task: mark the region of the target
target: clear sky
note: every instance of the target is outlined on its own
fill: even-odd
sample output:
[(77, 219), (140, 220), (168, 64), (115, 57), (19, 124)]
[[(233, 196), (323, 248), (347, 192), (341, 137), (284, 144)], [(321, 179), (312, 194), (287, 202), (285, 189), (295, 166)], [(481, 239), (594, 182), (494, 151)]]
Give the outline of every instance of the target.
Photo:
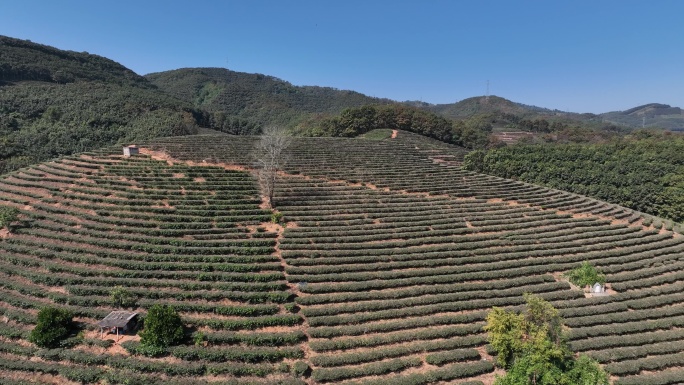
[(223, 67), (237, 71), (272, 75), (296, 85), (318, 85), (358, 91), (368, 95), (399, 100), (420, 100), (431, 103), (450, 103), (486, 93), (489, 80), (489, 93), (522, 103), (575, 112), (604, 112), (627, 109), (654, 101), (684, 108), (684, 0), (496, 0), (366, 1), (292, 0), (263, 1), (97, 0), (0, 0), (0, 34), (75, 51), (85, 51), (113, 59), (140, 74), (189, 67)]

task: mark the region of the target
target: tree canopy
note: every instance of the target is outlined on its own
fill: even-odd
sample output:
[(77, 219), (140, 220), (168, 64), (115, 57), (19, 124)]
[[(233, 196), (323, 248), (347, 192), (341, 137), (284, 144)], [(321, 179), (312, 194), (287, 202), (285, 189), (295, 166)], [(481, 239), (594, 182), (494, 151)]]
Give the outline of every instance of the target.
[(156, 304), (152, 306), (149, 310), (144, 320), (144, 330), (138, 334), (141, 338), (140, 342), (143, 347), (158, 348), (166, 348), (182, 341), (184, 334), (184, 330), (182, 322), (176, 310), (172, 306)]
[(653, 215), (659, 216), (680, 222), (684, 220), (684, 135), (647, 132), (636, 132), (630, 138), (614, 140), (604, 144), (538, 145), (519, 145), (471, 153), (466, 156), (464, 163), (466, 169), (536, 184), (589, 196)]
[(529, 294), (525, 295), (526, 304), (523, 310), (519, 313), (495, 307), (489, 312), (485, 329), (488, 333), (488, 341), (497, 353), (497, 364), (507, 370), (506, 376), (496, 378), (495, 385), (572, 385), (576, 384), (591, 385), (608, 385), (608, 376), (596, 362), (585, 356), (575, 359), (567, 344), (560, 313), (549, 303), (540, 297)]
[(31, 332), (29, 336), (29, 341), (41, 347), (48, 348), (53, 348), (58, 346), (59, 342), (69, 335), (73, 327), (72, 322), (73, 314), (67, 310), (53, 307), (45, 307), (39, 311), (35, 328)]
[(566, 275), (571, 282), (579, 287), (583, 287), (597, 283), (603, 284), (606, 282), (606, 278), (604, 274), (599, 271), (592, 265), (588, 262), (584, 261), (580, 266), (568, 272)]
[(396, 129), (415, 133), (448, 143), (460, 145), (469, 148), (485, 148), (489, 142), (488, 136), (491, 130), (491, 125), (485, 118), (477, 117), (463, 121), (453, 121), (428, 111), (402, 104), (391, 104), (389, 105), (368, 105), (360, 107), (346, 109), (338, 116), (304, 122), (295, 129), (298, 133), (309, 136), (355, 137), (376, 129)]

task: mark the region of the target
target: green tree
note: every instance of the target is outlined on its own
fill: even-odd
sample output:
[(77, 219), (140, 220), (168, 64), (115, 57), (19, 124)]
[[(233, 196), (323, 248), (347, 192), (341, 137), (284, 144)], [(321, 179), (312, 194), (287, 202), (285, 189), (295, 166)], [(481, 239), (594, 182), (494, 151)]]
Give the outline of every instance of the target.
[(580, 287), (588, 286), (597, 283), (604, 284), (606, 281), (605, 275), (599, 271), (587, 261), (584, 261), (580, 266), (572, 270), (566, 274), (566, 277), (574, 284)]
[(12, 222), (16, 221), (19, 213), (19, 211), (17, 208), (10, 206), (4, 206), (3, 204), (0, 208), (0, 228), (5, 228), (9, 229)]
[(31, 332), (29, 336), (29, 341), (41, 347), (48, 348), (56, 347), (62, 339), (69, 335), (73, 327), (72, 319), (73, 315), (70, 311), (53, 307), (47, 307), (40, 310), (36, 326)]
[(110, 293), (110, 299), (113, 305), (119, 307), (125, 308), (129, 308), (134, 307), (137, 303), (137, 296), (126, 289), (117, 285)]
[(497, 353), (497, 364), (507, 369), (506, 376), (496, 378), (495, 385), (577, 385), (608, 385), (608, 376), (598, 364), (590, 358), (583, 356), (575, 360), (567, 344), (563, 331), (562, 319), (556, 309), (548, 302), (537, 296), (525, 294), (526, 306), (520, 313), (504, 310), (495, 306), (488, 314), (485, 329), (488, 333), (488, 341)]
[(468, 170), (477, 172), (481, 173), (485, 171), (484, 169), (485, 163), (485, 157), (487, 153), (483, 150), (476, 150), (467, 154), (464, 158), (463, 167)]
[(182, 322), (179, 315), (172, 306), (164, 305), (153, 305), (150, 309), (144, 320), (144, 330), (139, 333), (141, 338), (140, 342), (143, 347), (156, 348), (166, 348), (180, 342), (184, 336), (184, 331)]

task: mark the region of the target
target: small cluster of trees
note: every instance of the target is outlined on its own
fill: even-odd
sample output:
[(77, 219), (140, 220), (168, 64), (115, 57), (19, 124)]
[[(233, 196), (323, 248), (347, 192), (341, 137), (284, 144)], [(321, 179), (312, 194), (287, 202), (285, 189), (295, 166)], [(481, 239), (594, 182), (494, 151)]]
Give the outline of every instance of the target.
[(459, 145), (469, 148), (485, 148), (489, 143), (489, 137), (492, 127), (491, 122), (487, 119), (479, 116), (462, 121), (453, 121), (431, 112), (400, 104), (391, 104), (387, 105), (369, 105), (361, 107), (345, 109), (339, 116), (331, 117), (300, 124), (298, 129), (303, 135), (316, 136), (355, 137), (375, 129), (396, 129), (415, 133), (445, 142)]
[(583, 287), (592, 285), (596, 283), (603, 284), (606, 282), (606, 278), (604, 274), (599, 271), (587, 261), (584, 261), (580, 266), (572, 270), (566, 274), (566, 277), (574, 284), (579, 287)]
[(603, 144), (579, 145), (519, 145), (485, 151), (473, 151), (464, 158), (464, 169), (532, 183), (589, 196), (653, 215), (659, 216), (679, 222), (684, 221), (684, 136), (672, 134), (652, 135), (637, 133), (630, 139), (622, 139)]
[(561, 318), (558, 311), (549, 303), (537, 296), (525, 294), (526, 307), (519, 313), (495, 307), (488, 314), (485, 329), (488, 333), (488, 340), (497, 354), (497, 364), (507, 370), (506, 376), (496, 378), (495, 385), (573, 385), (577, 384), (590, 385), (609, 385), (608, 374), (592, 359), (583, 355), (576, 358), (569, 349)]
[[(141, 338), (138, 352), (147, 355), (154, 356), (165, 352), (168, 347), (180, 343), (185, 337), (184, 326), (178, 313), (171, 305), (152, 305), (144, 319), (144, 328), (139, 334)], [(49, 306), (39, 310), (36, 327), (29, 334), (29, 341), (40, 347), (51, 348), (59, 346), (62, 341), (73, 333), (77, 329), (73, 319), (73, 313), (65, 309)]]

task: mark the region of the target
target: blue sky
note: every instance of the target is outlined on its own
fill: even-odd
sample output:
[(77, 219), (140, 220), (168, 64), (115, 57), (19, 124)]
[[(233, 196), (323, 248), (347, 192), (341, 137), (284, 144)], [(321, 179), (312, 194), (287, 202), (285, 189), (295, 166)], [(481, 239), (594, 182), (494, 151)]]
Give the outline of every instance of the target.
[(626, 109), (654, 101), (684, 108), (684, 0), (592, 0), (540, 1), (509, 0), (409, 1), (299, 1), (291, 0), (269, 1), (162, 1), (0, 0), (0, 34), (76, 51), (85, 51), (113, 59), (140, 74), (186, 67), (223, 67), (237, 71), (272, 75), (297, 85), (316, 85), (355, 90), (371, 96), (436, 103), (449, 103), (485, 94), (488, 80), (490, 93), (521, 103), (576, 112), (603, 112)]

